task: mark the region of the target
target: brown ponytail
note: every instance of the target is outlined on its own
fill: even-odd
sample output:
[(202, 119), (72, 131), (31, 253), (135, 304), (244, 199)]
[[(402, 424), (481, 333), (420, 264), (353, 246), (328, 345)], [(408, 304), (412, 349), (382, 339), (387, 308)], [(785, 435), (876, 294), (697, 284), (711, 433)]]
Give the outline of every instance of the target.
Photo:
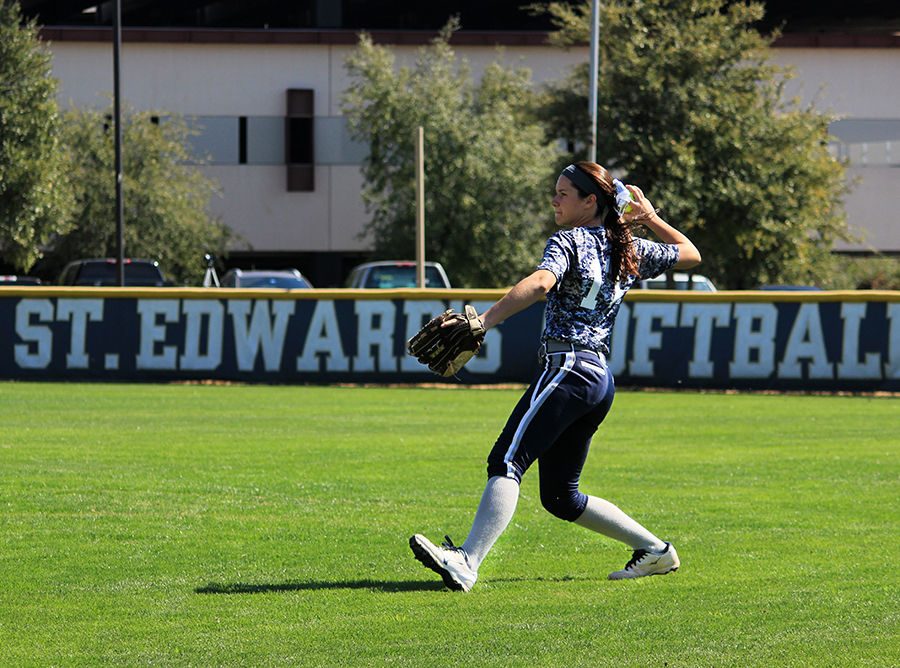
[[(615, 190), (612, 177), (606, 169), (597, 163), (583, 161), (575, 163), (579, 170), (587, 174), (598, 184), (604, 195), (604, 202), (598, 201), (597, 215), (601, 212), (603, 203), (607, 208), (607, 212), (602, 222), (606, 230), (611, 247), (611, 265), (614, 272), (614, 278), (619, 281), (630, 275), (638, 275), (638, 262), (633, 243), (633, 238), (630, 225), (618, 216), (615, 204)], [(575, 186), (582, 198), (588, 197), (588, 193)]]

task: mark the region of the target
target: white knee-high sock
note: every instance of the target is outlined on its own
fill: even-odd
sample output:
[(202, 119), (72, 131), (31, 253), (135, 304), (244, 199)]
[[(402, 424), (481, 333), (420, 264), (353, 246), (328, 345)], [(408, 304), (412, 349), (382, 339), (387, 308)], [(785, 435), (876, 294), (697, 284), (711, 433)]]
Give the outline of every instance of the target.
[(654, 551), (659, 551), (665, 549), (665, 543), (634, 520), (613, 504), (605, 500), (588, 495), (588, 501), (583, 514), (576, 519), (574, 523), (627, 544), (634, 549), (644, 548)]
[(465, 543), (461, 546), (467, 554), (470, 567), (476, 571), (490, 549), (509, 524), (516, 508), (519, 492), (519, 485), (514, 479), (501, 476), (494, 476), (489, 479), (484, 491), (471, 529)]

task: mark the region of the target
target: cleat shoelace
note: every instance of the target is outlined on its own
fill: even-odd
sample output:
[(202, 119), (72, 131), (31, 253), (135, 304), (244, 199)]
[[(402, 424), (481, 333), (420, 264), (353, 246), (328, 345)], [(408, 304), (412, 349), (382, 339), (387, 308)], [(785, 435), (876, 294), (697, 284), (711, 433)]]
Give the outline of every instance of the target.
[(462, 556), (464, 560), (466, 565), (469, 566), (469, 559), (468, 555), (463, 548), (455, 545), (448, 535), (445, 535), (442, 543), (442, 547), (446, 550), (452, 551), (457, 553)]
[(632, 558), (627, 562), (625, 566), (625, 570), (631, 569), (635, 564), (646, 556), (650, 551), (643, 549), (638, 549), (633, 552)]

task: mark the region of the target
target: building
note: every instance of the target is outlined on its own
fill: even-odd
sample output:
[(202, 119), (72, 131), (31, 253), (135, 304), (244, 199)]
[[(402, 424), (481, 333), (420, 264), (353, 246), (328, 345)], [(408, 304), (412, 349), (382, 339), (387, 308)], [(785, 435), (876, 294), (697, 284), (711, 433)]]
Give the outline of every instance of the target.
[[(212, 210), (250, 243), (252, 249), (235, 251), (228, 260), (234, 266), (297, 266), (319, 286), (339, 285), (352, 265), (370, 256), (361, 233), (367, 218), (360, 196), (362, 181), (359, 168), (366, 149), (350, 140), (340, 111), (341, 95), (348, 83), (342, 62), (356, 43), (358, 29), (367, 28), (378, 42), (393, 45), (400, 60), (410, 59), (454, 10), (462, 13), (464, 27), (453, 43), (476, 74), (497, 57), (496, 46), (504, 46), (503, 60), (529, 66), (537, 83), (563, 77), (571, 66), (588, 59), (587, 47), (562, 51), (545, 45), (547, 24), (518, 10), (519, 2), (494, 2), (491, 12), (479, 11), (476, 3), (435, 3), (425, 9), (411, 2), (366, 3), (359, 0), (283, 3), (126, 2), (122, 59), (123, 100), (133, 108), (162, 110), (184, 115), (198, 130), (194, 148), (211, 160), (203, 169), (221, 184), (222, 197), (212, 203)], [(859, 182), (846, 201), (849, 223), (864, 239), (835, 249), (843, 252), (900, 251), (900, 34), (892, 3), (862, 3), (868, 12), (835, 9), (824, 24), (815, 21), (824, 3), (784, 2), (770, 21), (787, 20), (814, 32), (786, 32), (775, 45), (774, 61), (797, 68), (798, 76), (787, 92), (842, 117), (832, 125), (836, 152), (850, 160), (850, 178)], [(43, 23), (42, 37), (49, 42), (62, 104), (100, 107), (108, 105), (112, 89), (110, 6), (82, 0), (25, 0), (23, 10)]]

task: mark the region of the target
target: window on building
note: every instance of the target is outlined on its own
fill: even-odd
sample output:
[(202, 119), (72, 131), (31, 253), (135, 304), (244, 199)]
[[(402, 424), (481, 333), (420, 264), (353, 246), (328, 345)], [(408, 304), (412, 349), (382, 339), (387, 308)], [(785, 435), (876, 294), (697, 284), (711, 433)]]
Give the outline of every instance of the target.
[(314, 91), (310, 89), (287, 89), (287, 108), (285, 138), (285, 161), (287, 165), (287, 190), (293, 192), (313, 191), (315, 186), (313, 133), (314, 115)]

